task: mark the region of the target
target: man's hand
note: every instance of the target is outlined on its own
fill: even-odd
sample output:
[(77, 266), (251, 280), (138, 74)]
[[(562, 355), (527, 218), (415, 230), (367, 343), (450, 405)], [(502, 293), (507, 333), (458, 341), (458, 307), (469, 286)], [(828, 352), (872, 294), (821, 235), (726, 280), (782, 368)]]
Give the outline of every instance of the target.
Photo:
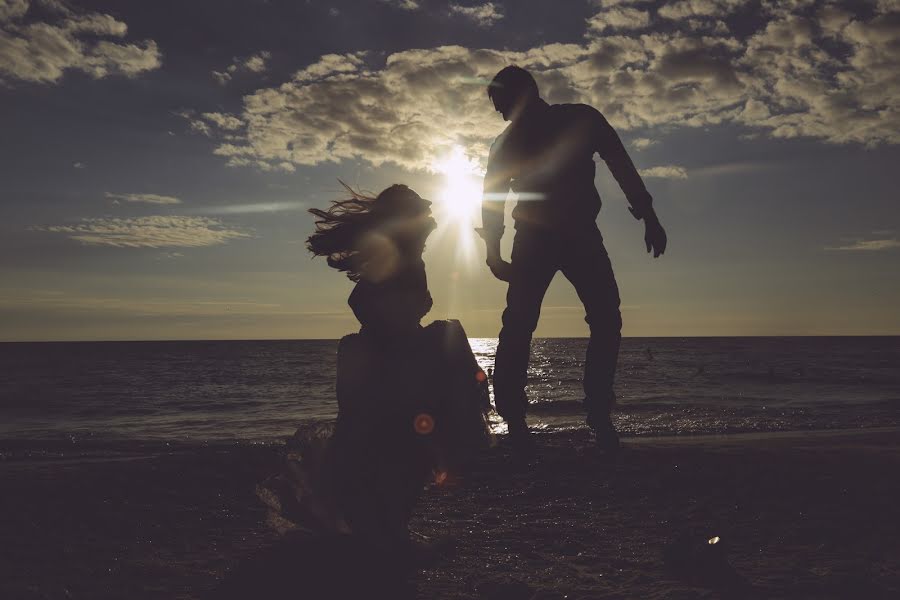
[(665, 253), (667, 242), (666, 233), (655, 214), (644, 217), (645, 225), (645, 234), (644, 238), (646, 247), (648, 253), (653, 252), (653, 257), (656, 258)]
[(487, 260), (487, 265), (495, 277), (500, 280), (505, 282), (509, 282), (511, 273), (511, 264), (498, 256), (494, 257), (489, 256)]
[(511, 269), (511, 264), (501, 258), (499, 239), (493, 240), (488, 238), (483, 228), (476, 228), (476, 233), (486, 242), (487, 250), (487, 258), (486, 263), (494, 276), (501, 281), (509, 282)]

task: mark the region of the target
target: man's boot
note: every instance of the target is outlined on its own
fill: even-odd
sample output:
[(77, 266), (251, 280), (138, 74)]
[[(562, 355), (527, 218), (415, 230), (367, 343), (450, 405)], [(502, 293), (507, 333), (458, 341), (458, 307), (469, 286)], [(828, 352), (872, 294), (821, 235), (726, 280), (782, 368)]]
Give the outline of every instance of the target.
[(607, 414), (591, 420), (594, 422), (591, 425), (595, 435), (595, 442), (599, 450), (607, 452), (614, 452), (619, 450), (621, 446), (617, 432), (611, 420), (610, 416)]
[(529, 429), (525, 417), (507, 420), (509, 436), (513, 449), (516, 453), (525, 454), (529, 454), (533, 452), (535, 448), (534, 438)]
[[(618, 435), (610, 417), (609, 410), (596, 409), (588, 414), (587, 421), (588, 426), (592, 429), (595, 435), (595, 442), (597, 446), (601, 451), (612, 452), (619, 450), (621, 446)], [(609, 407), (615, 403), (614, 395)]]

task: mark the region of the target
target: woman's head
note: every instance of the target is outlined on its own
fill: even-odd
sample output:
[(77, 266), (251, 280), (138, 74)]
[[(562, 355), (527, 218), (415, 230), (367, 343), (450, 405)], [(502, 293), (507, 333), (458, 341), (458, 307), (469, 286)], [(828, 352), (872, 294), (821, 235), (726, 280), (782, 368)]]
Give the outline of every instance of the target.
[(316, 218), (316, 231), (307, 239), (307, 247), (315, 256), (325, 256), (329, 265), (346, 273), (354, 282), (361, 277), (378, 280), (388, 277), (401, 264), (420, 257), (428, 236), (435, 227), (429, 203), (405, 185), (392, 185), (373, 198), (344, 185), (351, 198), (334, 201), (327, 210), (309, 209)]

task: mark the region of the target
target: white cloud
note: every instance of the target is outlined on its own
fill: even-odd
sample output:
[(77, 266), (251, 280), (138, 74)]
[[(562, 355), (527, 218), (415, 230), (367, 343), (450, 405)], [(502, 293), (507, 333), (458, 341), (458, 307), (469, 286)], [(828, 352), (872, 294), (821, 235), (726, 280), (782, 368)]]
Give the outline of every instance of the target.
[(106, 192), (105, 197), (110, 199), (132, 203), (144, 203), (165, 205), (180, 204), (181, 200), (177, 197), (154, 194), (145, 194), (131, 193), (123, 194)]
[(892, 12), (900, 12), (900, 0), (877, 0), (877, 11), (881, 14), (886, 14)]
[(72, 167), (76, 169), (83, 169), (87, 168), (87, 164), (83, 162), (79, 161), (76, 161), (72, 163)]
[(420, 9), (420, 4), (415, 0), (379, 0), (382, 2), (391, 6), (402, 10), (411, 11), (415, 11)]
[(215, 112), (205, 112), (198, 115), (197, 112), (191, 109), (180, 109), (173, 112), (174, 115), (187, 120), (191, 131), (210, 137), (215, 137), (226, 140), (234, 137), (237, 131), (246, 125), (240, 118), (230, 114)]
[(87, 245), (97, 245), (138, 248), (191, 247), (211, 246), (225, 243), (233, 239), (250, 237), (248, 233), (226, 227), (218, 219), (190, 216), (147, 216), (134, 218), (95, 218), (83, 219), (79, 224), (38, 227), (32, 229), (65, 234), (70, 238)]
[(664, 4), (658, 11), (659, 15), (667, 19), (676, 20), (692, 17), (721, 17), (729, 14), (742, 5), (747, 4), (749, 0), (682, 0), (677, 2)]
[(664, 166), (657, 166), (639, 170), (641, 176), (647, 178), (687, 179), (688, 175), (686, 170), (684, 167), (673, 165), (668, 165)]
[(449, 10), (451, 14), (464, 17), (474, 22), (480, 27), (490, 27), (504, 17), (501, 7), (493, 2), (487, 2), (483, 4), (472, 6), (463, 6), (452, 2), (449, 6)]
[[(317, 313), (304, 312), (276, 303), (263, 303), (240, 297), (229, 299), (210, 295), (197, 298), (177, 299), (160, 294), (156, 296), (129, 292), (129, 288), (119, 286), (121, 296), (107, 295), (99, 296), (87, 295), (67, 290), (65, 293), (54, 290), (32, 289), (16, 289), (0, 297), (0, 308), (16, 308), (26, 304), (40, 310), (89, 312), (100, 311), (105, 315), (117, 313), (145, 316), (184, 316), (261, 315), (286, 315), (305, 316)], [(185, 256), (179, 252), (160, 252), (159, 259), (176, 259)], [(343, 313), (323, 313), (315, 316), (336, 316)], [(197, 291), (191, 290), (191, 295)]]
[(872, 240), (856, 240), (837, 247), (829, 247), (825, 250), (852, 251), (880, 251), (900, 248), (900, 240), (894, 239), (876, 239)]
[(341, 55), (333, 54), (329, 54), (321, 56), (318, 61), (296, 72), (293, 77), (294, 81), (301, 82), (313, 81), (341, 73), (351, 73), (359, 71), (364, 64), (365, 52), (358, 52)]
[(648, 26), (650, 21), (650, 17), (648, 12), (628, 7), (613, 7), (596, 14), (587, 20), (587, 24), (590, 29), (599, 32), (609, 29), (630, 30), (643, 28)]
[(695, 18), (686, 20), (685, 22), (689, 29), (696, 32), (707, 33), (712, 33), (722, 35), (726, 35), (730, 33), (728, 26), (722, 20), (716, 19)]
[(263, 51), (247, 58), (243, 63), (243, 67), (251, 72), (258, 73), (265, 71), (267, 68), (267, 62), (271, 57), (271, 53), (267, 51)]
[(267, 51), (261, 51), (245, 58), (234, 57), (231, 63), (221, 71), (213, 70), (210, 75), (220, 84), (224, 85), (231, 81), (236, 73), (247, 72), (256, 74), (265, 72), (268, 68), (268, 62), (271, 58), (271, 53)]
[[(857, 142), (872, 146), (882, 143), (900, 143), (900, 111), (897, 99), (900, 95), (900, 46), (895, 41), (900, 38), (900, 14), (877, 15), (869, 20), (856, 15), (846, 26), (831, 13), (821, 12), (815, 17), (780, 13), (761, 30), (748, 39), (746, 51), (740, 65), (748, 71), (751, 87), (748, 96), (766, 104), (772, 116), (748, 124), (768, 128), (775, 137), (815, 137), (838, 143)], [(846, 47), (840, 54), (829, 53), (826, 44), (835, 40)]]
[(29, 0), (0, 0), (0, 23), (23, 17), (27, 12), (29, 5)]
[(199, 120), (192, 120), (189, 124), (191, 131), (205, 135), (210, 137), (213, 135), (213, 131), (211, 127), (206, 122)]
[(640, 150), (642, 150), (655, 145), (658, 144), (658, 141), (647, 138), (637, 138), (631, 141), (631, 145)]
[(158, 68), (161, 63), (160, 53), (154, 40), (147, 40), (134, 44), (124, 43), (100, 38), (123, 38), (127, 32), (127, 25), (109, 15), (97, 13), (78, 14), (60, 4), (52, 21), (31, 21), (26, 18), (29, 2), (21, 0), (3, 0), (0, 4), (0, 75), (23, 81), (39, 83), (53, 83), (59, 81), (67, 70), (81, 71), (96, 79), (112, 75), (134, 76), (142, 72)]
[(821, 7), (817, 14), (817, 20), (820, 27), (828, 34), (834, 35), (839, 33), (842, 29), (852, 21), (853, 15), (848, 11), (844, 10), (838, 6), (828, 4)]
[(211, 122), (221, 129), (231, 131), (239, 129), (244, 125), (242, 121), (234, 116), (221, 113), (203, 113), (202, 117), (208, 121)]
[[(329, 54), (297, 71), (290, 80), (259, 89), (245, 97), (241, 114), (230, 115), (234, 129), (222, 128), (221, 123), (200, 119), (211, 135), (222, 132), (215, 153), (226, 158), (230, 166), (249, 166), (265, 170), (286, 170), (294, 167), (359, 158), (376, 166), (389, 161), (409, 169), (424, 169), (456, 144), (466, 148), (471, 157), (483, 160), (490, 143), (505, 125), (490, 108), (484, 87), (499, 69), (514, 63), (533, 72), (544, 98), (551, 102), (586, 102), (598, 108), (619, 131), (660, 127), (706, 127), (729, 123), (747, 126), (755, 133), (777, 137), (807, 136), (831, 143), (900, 143), (900, 47), (895, 42), (898, 24), (895, 15), (857, 14), (845, 25), (821, 26), (816, 11), (806, 7), (798, 14), (778, 13), (761, 22), (755, 31), (738, 35), (721, 30), (694, 30), (693, 16), (667, 22), (663, 31), (621, 35), (588, 31), (582, 44), (547, 44), (522, 51), (465, 48), (458, 46), (406, 50), (383, 56), (373, 53)], [(740, 2), (714, 2), (710, 4), (690, 4), (692, 15), (744, 9)], [(844, 50), (835, 53), (835, 38)]]
[(241, 118), (247, 130), (220, 144), (214, 153), (227, 157), (230, 166), (306, 164), (361, 158), (377, 166), (387, 160), (412, 169), (426, 169), (433, 160), (458, 143), (476, 157), (484, 157), (491, 140), (505, 127), (487, 104), (484, 85), (502, 67), (515, 63), (533, 71), (545, 98), (552, 102), (589, 102), (602, 110), (615, 126), (625, 129), (675, 123), (692, 126), (721, 123), (741, 100), (742, 87), (728, 60), (735, 42), (729, 38), (694, 38), (681, 34), (606, 37), (583, 44), (552, 44), (521, 52), (470, 49), (454, 46), (398, 52), (387, 56), (378, 68), (366, 55), (328, 55), (298, 72), (292, 81), (245, 96)]
[(232, 78), (231, 74), (225, 71), (218, 71), (214, 70), (210, 73), (214, 80), (221, 85), (227, 84)]
[(602, 7), (607, 8), (615, 6), (636, 5), (648, 4), (653, 0), (592, 0), (592, 4), (598, 6)]

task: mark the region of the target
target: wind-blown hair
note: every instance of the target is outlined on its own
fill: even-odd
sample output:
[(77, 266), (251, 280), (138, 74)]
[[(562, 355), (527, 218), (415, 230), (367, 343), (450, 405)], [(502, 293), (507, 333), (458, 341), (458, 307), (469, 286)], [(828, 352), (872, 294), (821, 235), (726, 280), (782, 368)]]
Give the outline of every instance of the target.
[[(429, 202), (421, 198), (407, 186), (399, 184), (390, 186), (375, 197), (364, 194), (341, 182), (351, 197), (333, 201), (327, 210), (313, 208), (308, 211), (316, 217), (315, 231), (307, 240), (307, 249), (315, 256), (324, 256), (329, 266), (343, 272), (353, 281), (358, 281), (371, 257), (365, 248), (365, 238), (377, 230), (391, 238), (392, 221), (417, 217), (428, 213)], [(398, 237), (402, 234), (396, 231), (392, 237)]]

